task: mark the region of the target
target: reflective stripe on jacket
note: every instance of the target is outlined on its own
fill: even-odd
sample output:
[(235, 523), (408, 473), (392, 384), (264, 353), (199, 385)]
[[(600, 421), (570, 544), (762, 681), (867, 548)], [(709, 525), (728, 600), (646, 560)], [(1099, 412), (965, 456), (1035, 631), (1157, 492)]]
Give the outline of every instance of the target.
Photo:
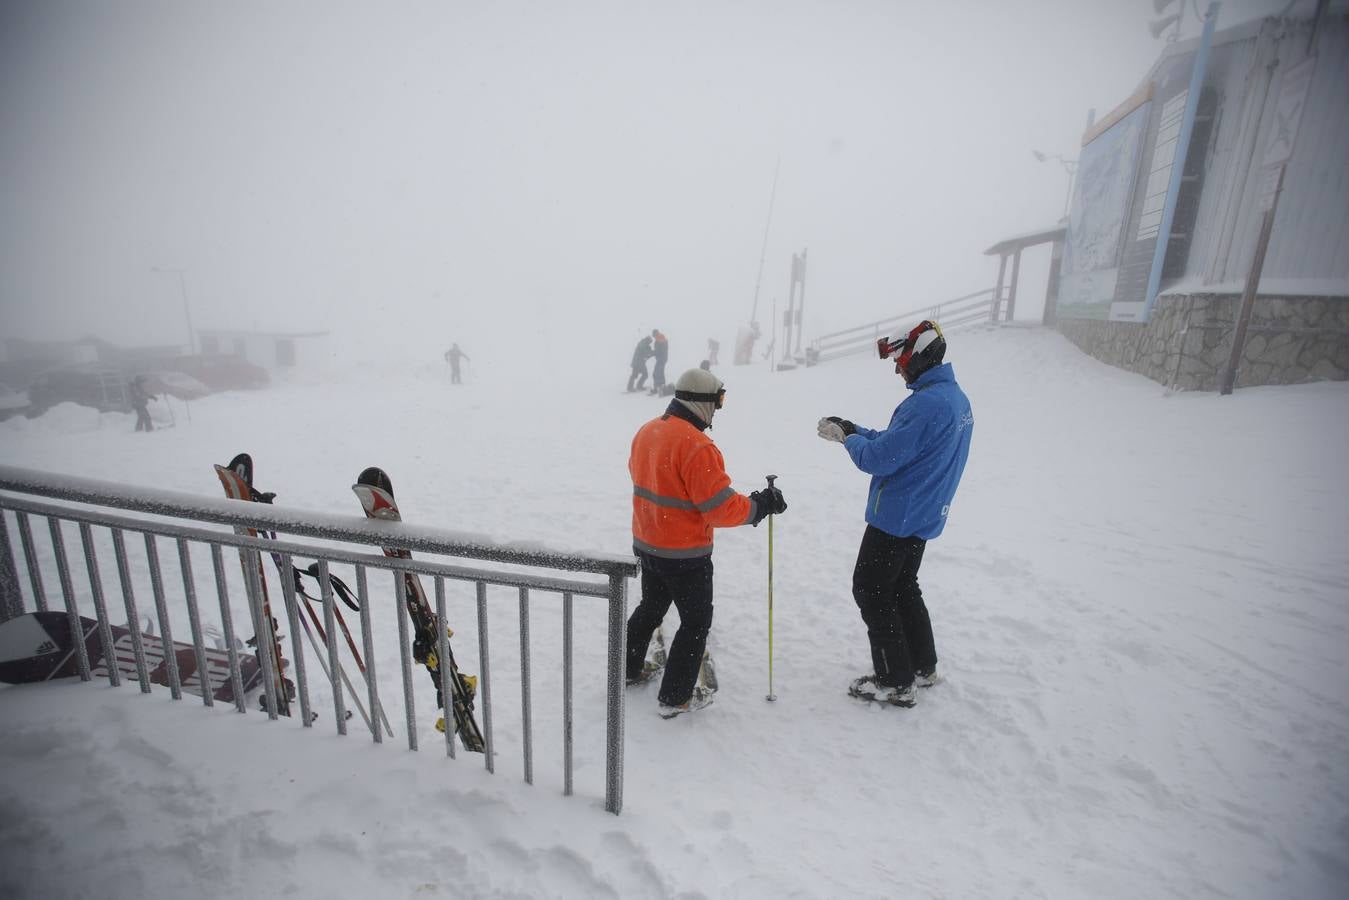
[(633, 546), (652, 555), (668, 558), (690, 558), (710, 555), (713, 548), (713, 527), (736, 527), (751, 522), (755, 509), (753, 501), (733, 489), (720, 451), (694, 422), (694, 417), (674, 400), (666, 414), (643, 425), (632, 441), (629, 468), (633, 483)]

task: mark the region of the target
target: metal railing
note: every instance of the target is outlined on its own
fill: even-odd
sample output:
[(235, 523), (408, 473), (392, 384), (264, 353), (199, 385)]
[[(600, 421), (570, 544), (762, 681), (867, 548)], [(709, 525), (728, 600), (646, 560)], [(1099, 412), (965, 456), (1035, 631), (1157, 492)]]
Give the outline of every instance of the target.
[(976, 323), (997, 321), (1000, 305), (994, 295), (995, 289), (989, 288), (944, 302), (916, 309), (908, 313), (820, 336), (810, 343), (812, 361), (821, 362), (857, 354), (875, 352), (877, 339), (884, 337), (897, 337), (923, 319), (933, 319), (945, 331)]
[[(29, 611), (51, 612), (45, 573), (56, 572), (78, 676), (85, 681), (103, 677), (116, 686), (124, 673), (149, 694), (152, 683), (168, 686), (174, 700), (199, 691), (205, 705), (231, 700), (239, 712), (247, 712), (254, 695), (271, 720), (288, 711), (308, 729), (316, 718), (302, 633), (308, 636), (323, 674), (317, 692), (329, 693), (337, 733), (347, 734), (348, 701), (357, 706), (376, 744), (393, 733), (385, 711), (391, 701), (379, 674), (369, 571), (386, 570), (393, 580), (389, 612), (397, 616), (399, 668), (408, 749), (418, 750), (417, 707), (406, 604), (407, 574), (431, 578), (438, 622), (447, 622), (446, 582), (473, 584), (477, 618), (480, 714), (485, 767), (494, 773), (492, 672), (489, 663), (489, 587), (513, 588), (518, 594), (523, 780), (534, 782), (530, 616), (532, 592), (561, 596), (562, 709), (560, 723), (564, 794), (573, 794), (573, 637), (575, 596), (607, 599), (605, 808), (616, 815), (622, 808), (624, 727), (624, 653), (628, 579), (638, 574), (632, 557), (517, 549), (444, 530), (149, 489), (0, 465), (0, 623)], [(272, 558), (281, 582), (292, 670), (274, 656), (276, 620), (264, 614), (269, 604), (263, 560)], [(333, 563), (354, 566), (362, 657), (340, 614), (334, 588), (348, 590), (330, 570)], [(128, 625), (115, 627), (109, 617), (99, 559), (110, 539)], [(183, 592), (181, 605), (169, 605), (158, 539), (175, 543)], [(456, 757), (450, 667), (441, 663), (438, 686), (444, 698), (446, 755)], [(238, 640), (229, 587), (240, 583), (247, 598), (253, 649)], [(79, 533), (89, 590), (79, 590), (65, 543), (70, 525)], [(496, 569), (386, 555), (384, 548), (487, 562)], [(193, 569), (193, 554), (209, 551), (212, 579), (203, 593)], [(198, 603), (198, 594), (214, 591), (220, 626), (215, 648), (209, 648), (211, 606)], [(344, 632), (361, 681), (353, 682), (342, 665), (337, 624)], [(147, 583), (156, 609), (148, 627), (142, 623), (137, 602)], [(28, 578), (25, 596), (8, 524), (12, 517)], [(32, 517), (46, 518), (50, 542), (46, 547), (34, 538)], [(319, 584), (320, 598), (302, 593), (300, 574), (308, 572)], [(145, 549), (134, 561), (125, 536), (142, 534)], [(438, 637), (438, 660), (450, 659), (449, 637), (443, 626)], [(242, 568), (231, 573), (224, 560), (224, 548), (237, 550)], [(185, 616), (192, 643), (176, 643), (173, 634)], [(81, 598), (93, 603), (95, 620), (81, 618)], [(571, 572), (599, 574), (603, 581), (560, 576)], [(297, 558), (315, 561), (307, 570), (294, 566)], [(231, 526), (229, 532), (192, 523)], [(312, 604), (322, 603), (322, 627)], [(299, 717), (294, 716), (290, 700), (298, 699)]]

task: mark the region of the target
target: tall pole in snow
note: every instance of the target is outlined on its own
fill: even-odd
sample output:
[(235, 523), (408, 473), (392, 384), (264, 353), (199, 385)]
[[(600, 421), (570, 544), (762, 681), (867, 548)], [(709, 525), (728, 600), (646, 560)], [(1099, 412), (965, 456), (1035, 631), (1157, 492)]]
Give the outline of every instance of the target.
[(767, 246), (775, 200), (776, 185), (780, 168), (780, 155), (775, 162), (775, 168), (770, 195), (770, 201), (761, 250), (761, 254), (755, 286), (752, 311), (750, 322), (753, 323), (757, 321), (757, 307)]

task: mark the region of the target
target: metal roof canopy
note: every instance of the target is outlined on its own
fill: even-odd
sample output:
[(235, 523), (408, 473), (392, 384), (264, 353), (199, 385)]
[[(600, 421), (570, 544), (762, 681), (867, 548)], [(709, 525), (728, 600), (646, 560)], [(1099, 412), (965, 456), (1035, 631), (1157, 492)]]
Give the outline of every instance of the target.
[(998, 305), (1003, 301), (1003, 287), (1007, 261), (1010, 255), (1013, 261), (1010, 283), (1006, 303), (1005, 321), (1014, 321), (1021, 254), (1025, 249), (1045, 243), (1052, 243), (1053, 247), (1050, 273), (1046, 291), (1045, 306), (1042, 323), (1049, 324), (1057, 294), (1057, 285), (1063, 245), (1066, 234), (1066, 224), (1061, 224), (1049, 229), (1043, 229), (1006, 238), (985, 251), (985, 255), (1000, 255), (999, 271), (993, 299), (993, 320), (997, 320)]
[(984, 256), (998, 254), (1005, 255), (1047, 242), (1057, 240), (1061, 241), (1066, 234), (1066, 226), (1060, 225), (1050, 229), (1044, 229), (1007, 238), (994, 245), (984, 252)]

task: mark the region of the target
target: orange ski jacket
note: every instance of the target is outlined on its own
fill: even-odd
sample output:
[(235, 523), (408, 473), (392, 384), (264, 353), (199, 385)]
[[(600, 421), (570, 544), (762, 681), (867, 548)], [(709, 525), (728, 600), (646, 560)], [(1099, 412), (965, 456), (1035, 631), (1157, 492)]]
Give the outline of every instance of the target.
[(713, 553), (713, 527), (733, 527), (751, 523), (756, 509), (753, 501), (733, 489), (720, 452), (711, 439), (675, 410), (642, 425), (632, 442), (629, 466), (633, 484), (633, 535), (635, 548), (655, 556), (678, 559), (703, 557)]

